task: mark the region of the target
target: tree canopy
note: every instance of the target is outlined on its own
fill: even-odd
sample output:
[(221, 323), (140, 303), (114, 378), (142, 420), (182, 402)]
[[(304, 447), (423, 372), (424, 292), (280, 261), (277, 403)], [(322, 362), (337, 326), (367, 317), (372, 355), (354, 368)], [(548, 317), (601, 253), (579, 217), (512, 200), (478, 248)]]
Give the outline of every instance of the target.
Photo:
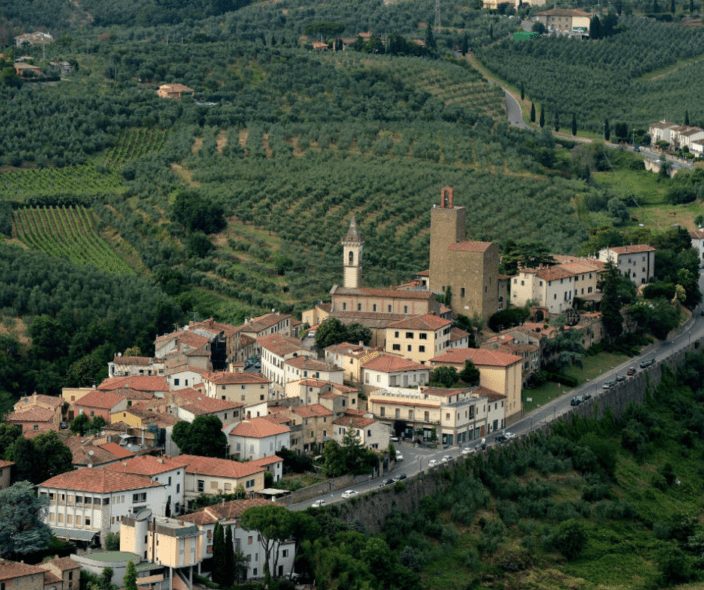
[(47, 504), (47, 500), (36, 496), (33, 485), (28, 481), (19, 481), (10, 487), (0, 491), (0, 557), (17, 561), (21, 556), (43, 550), (48, 547), (51, 536), (51, 530), (43, 521), (42, 511)]
[(183, 454), (189, 454), (201, 456), (225, 458), (227, 451), (227, 436), (222, 430), (222, 423), (217, 416), (209, 415), (195, 417), (192, 423), (181, 421), (173, 426), (172, 438)]

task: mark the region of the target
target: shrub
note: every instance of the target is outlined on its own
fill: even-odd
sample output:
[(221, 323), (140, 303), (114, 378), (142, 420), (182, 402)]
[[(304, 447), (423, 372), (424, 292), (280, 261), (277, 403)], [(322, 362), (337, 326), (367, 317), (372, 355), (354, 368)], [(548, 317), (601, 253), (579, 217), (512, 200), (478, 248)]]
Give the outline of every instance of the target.
[(576, 558), (585, 548), (588, 541), (588, 533), (585, 526), (582, 522), (573, 519), (563, 522), (557, 527), (552, 536), (552, 543), (554, 548), (558, 550), (569, 560)]

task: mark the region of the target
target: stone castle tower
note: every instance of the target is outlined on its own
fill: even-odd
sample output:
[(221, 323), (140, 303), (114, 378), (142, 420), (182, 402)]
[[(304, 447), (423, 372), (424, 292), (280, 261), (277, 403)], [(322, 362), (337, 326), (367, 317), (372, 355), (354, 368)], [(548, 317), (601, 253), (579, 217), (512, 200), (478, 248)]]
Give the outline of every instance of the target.
[(465, 207), (454, 207), (454, 192), (452, 187), (443, 187), (441, 191), (441, 199), (440, 206), (433, 206), (431, 214), (430, 265), (430, 290), (434, 292), (441, 292), (448, 284), (445, 269), (447, 265), (448, 253), (448, 246), (465, 241), (466, 211)]
[(354, 215), (350, 222), (348, 233), (342, 241), (343, 249), (344, 276), (343, 283), (344, 288), (356, 289), (361, 287), (362, 269), (362, 253), (364, 240), (359, 233)]

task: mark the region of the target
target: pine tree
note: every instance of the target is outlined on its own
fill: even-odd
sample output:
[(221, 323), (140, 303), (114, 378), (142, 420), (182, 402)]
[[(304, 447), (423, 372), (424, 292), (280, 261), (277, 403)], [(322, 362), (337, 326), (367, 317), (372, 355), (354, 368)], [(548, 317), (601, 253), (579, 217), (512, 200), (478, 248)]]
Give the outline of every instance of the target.
[(618, 270), (610, 260), (605, 267), (601, 308), (603, 325), (610, 339), (614, 339), (621, 335), (623, 328), (623, 319), (621, 313), (621, 303), (618, 291)]
[(609, 141), (610, 137), (610, 129), (608, 119), (605, 119), (604, 124), (604, 137), (606, 141)]
[(576, 115), (577, 114), (573, 113), (572, 118), (572, 135), (575, 136), (577, 135), (577, 124)]
[(234, 584), (236, 576), (236, 569), (234, 547), (232, 526), (228, 526), (225, 538), (224, 555), (224, 572), (223, 574), (225, 586), (229, 587)]
[(539, 124), (540, 128), (543, 128), (545, 124), (545, 110), (543, 105), (541, 105), (540, 115), (539, 120)]
[(659, 11), (659, 6), (657, 0), (653, 0), (653, 4), (652, 11), (654, 13), (658, 13)]
[(524, 100), (525, 96), (525, 91), (524, 84), (525, 83), (521, 82), (521, 100)]
[(531, 123), (535, 123), (536, 121), (536, 113), (534, 103), (531, 103), (530, 119)]

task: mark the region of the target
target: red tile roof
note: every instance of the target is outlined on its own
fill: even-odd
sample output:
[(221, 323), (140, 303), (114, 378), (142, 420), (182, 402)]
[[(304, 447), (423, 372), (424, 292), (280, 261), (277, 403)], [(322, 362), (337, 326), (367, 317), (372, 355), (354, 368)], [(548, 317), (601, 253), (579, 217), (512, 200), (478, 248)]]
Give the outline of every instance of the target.
[(129, 388), (139, 391), (143, 391), (164, 392), (169, 391), (169, 385), (164, 377), (156, 376), (126, 376), (122, 377), (108, 378), (99, 385), (97, 389), (107, 391), (113, 391), (118, 389)]
[(264, 466), (271, 465), (277, 463), (283, 463), (283, 459), (275, 455), (266, 457), (255, 460), (249, 461), (249, 464), (254, 465), (260, 466)]
[(56, 557), (49, 561), (42, 564), (38, 564), (38, 567), (42, 567), (42, 565), (50, 565), (55, 567), (61, 571), (67, 571), (81, 568), (81, 565), (69, 557), (65, 557), (61, 558)]
[(438, 330), (451, 325), (452, 322), (433, 314), (426, 314), (421, 316), (415, 316), (390, 324), (387, 329), (397, 328), (402, 329), (433, 331)]
[(343, 369), (335, 365), (304, 356), (294, 357), (283, 362), (287, 365), (301, 370), (331, 372), (341, 372)]
[(57, 408), (61, 406), (64, 402), (63, 398), (59, 397), (39, 394), (34, 394), (31, 396), (25, 396), (20, 399), (15, 406), (25, 404), (24, 400), (28, 401), (25, 403), (32, 405), (37, 404), (41, 404), (50, 406), (53, 408)]
[(473, 393), (480, 396), (488, 396), (489, 401), (493, 402), (502, 400), (507, 398), (507, 396), (485, 387), (479, 386)]
[(113, 360), (113, 364), (132, 365), (147, 366), (152, 363), (152, 357), (128, 356), (115, 356)]
[(522, 362), (522, 358), (517, 356), (484, 349), (476, 349), (469, 348), (465, 349), (450, 349), (443, 354), (432, 359), (431, 362), (434, 366), (440, 364), (451, 364), (464, 365), (466, 360), (472, 360), (475, 365), (480, 366), (500, 366), (505, 367)]
[(258, 342), (262, 349), (265, 349), (278, 356), (283, 356), (295, 353), (304, 349), (300, 340), (290, 337), (278, 333), (268, 335), (258, 338)]
[(386, 373), (424, 370), (429, 371), (430, 367), (394, 355), (386, 354), (382, 354), (363, 364), (362, 368), (366, 370), (376, 371)]
[(161, 486), (146, 477), (130, 474), (114, 472), (104, 468), (85, 468), (58, 475), (40, 484), (40, 487), (58, 489), (62, 489), (102, 494), (137, 489), (141, 489)]
[(3, 559), (0, 559), (0, 580), (6, 580), (16, 578), (20, 578), (26, 576), (39, 574), (43, 575), (45, 570), (41, 569), (39, 567), (11, 561)]
[(77, 409), (82, 407), (111, 410), (124, 401), (124, 397), (111, 391), (93, 390), (84, 396), (74, 404)]
[(561, 266), (551, 266), (553, 267), (541, 268), (534, 272), (538, 277), (546, 281), (550, 281), (572, 277), (575, 273), (571, 272), (565, 268)]
[(232, 479), (238, 479), (259, 473), (265, 470), (261, 465), (254, 465), (250, 462), (240, 462), (232, 460), (190, 455), (180, 455), (171, 459), (172, 463), (176, 465), (184, 466), (187, 474), (194, 474)]
[(249, 383), (264, 384), (272, 383), (270, 380), (256, 373), (243, 373), (217, 372), (215, 373), (211, 373), (205, 378), (210, 382), (217, 385), (238, 384), (247, 384)]
[(199, 525), (212, 524), (218, 521), (232, 522), (240, 518), (244, 511), (255, 506), (260, 506), (281, 505), (262, 498), (256, 498), (245, 500), (236, 500), (210, 506), (188, 515), (179, 517), (179, 519)]
[(182, 464), (167, 458), (159, 458), (148, 455), (141, 455), (130, 459), (106, 466), (105, 469), (118, 472), (145, 476), (150, 477), (173, 470), (183, 468)]
[(39, 406), (32, 406), (26, 410), (18, 412), (13, 412), (7, 415), (6, 422), (10, 423), (15, 422), (53, 422), (56, 415), (56, 411)]
[(15, 463), (11, 461), (1, 460), (0, 461), (0, 469), (13, 466)]
[(450, 342), (455, 342), (464, 338), (468, 338), (470, 335), (469, 333), (457, 327), (453, 327), (451, 331), (450, 338)]
[(334, 291), (334, 295), (339, 296), (351, 295), (354, 296), (381, 298), (402, 299), (430, 300), (434, 295), (428, 291), (400, 291), (392, 289), (371, 289), (367, 288), (361, 289), (354, 289), (339, 287)]
[(258, 417), (250, 420), (243, 421), (236, 425), (230, 432), (230, 436), (238, 436), (250, 438), (263, 438), (280, 434), (290, 433), (290, 429), (284, 426), (274, 424), (264, 418)]
[(116, 443), (112, 442), (102, 445), (97, 445), (102, 449), (107, 451), (116, 457), (120, 459), (128, 458), (133, 456), (132, 452)]
[(620, 255), (623, 254), (629, 254), (647, 252), (656, 251), (656, 249), (646, 244), (638, 244), (636, 245), (631, 245), (618, 247), (614, 247), (608, 248), (613, 252)]
[(465, 241), (448, 245), (448, 250), (452, 250), (469, 252), (473, 252), (482, 253), (489, 249), (492, 244), (491, 242), (483, 242)]
[(355, 416), (346, 414), (332, 421), (334, 425), (350, 426), (350, 425), (354, 428), (364, 428), (376, 422), (376, 420), (372, 418), (366, 418), (362, 416)]

